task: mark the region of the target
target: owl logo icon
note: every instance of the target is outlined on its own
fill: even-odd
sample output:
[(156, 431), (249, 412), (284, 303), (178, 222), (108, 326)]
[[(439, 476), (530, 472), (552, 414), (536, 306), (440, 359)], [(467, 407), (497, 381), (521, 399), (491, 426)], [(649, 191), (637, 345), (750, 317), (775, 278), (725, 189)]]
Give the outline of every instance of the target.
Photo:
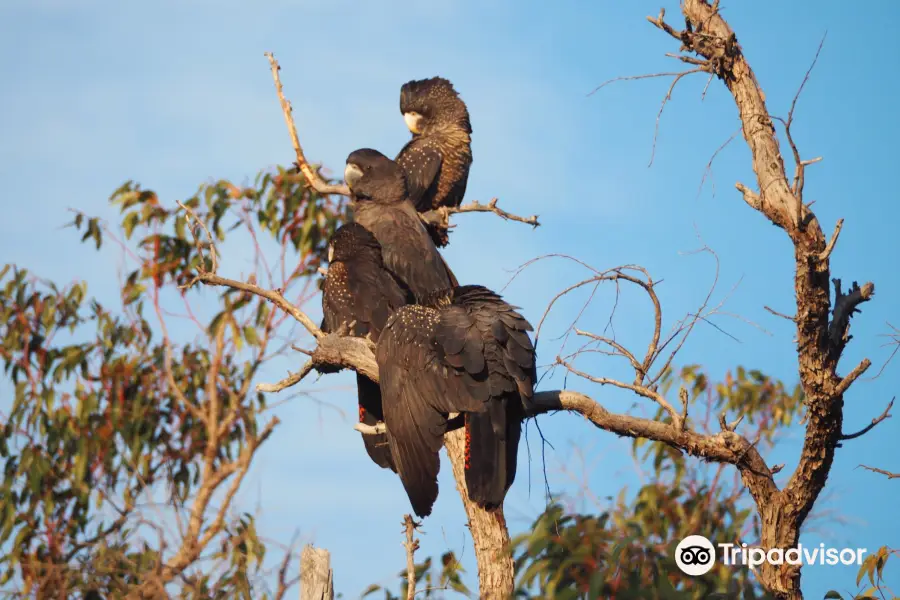
[(682, 572), (690, 576), (700, 576), (710, 571), (715, 564), (715, 549), (713, 545), (707, 538), (697, 535), (691, 535), (680, 541), (675, 550), (675, 562)]

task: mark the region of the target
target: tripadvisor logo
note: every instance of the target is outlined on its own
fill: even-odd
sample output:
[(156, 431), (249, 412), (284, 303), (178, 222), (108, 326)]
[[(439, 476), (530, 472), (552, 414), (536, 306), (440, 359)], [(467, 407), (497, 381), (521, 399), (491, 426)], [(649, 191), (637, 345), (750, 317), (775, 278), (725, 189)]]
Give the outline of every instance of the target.
[[(774, 548), (767, 551), (758, 547), (749, 547), (745, 544), (719, 543), (722, 564), (729, 566), (747, 566), (752, 569), (766, 563), (773, 565), (816, 565), (863, 565), (863, 556), (868, 550), (861, 548), (826, 548), (823, 543), (816, 547), (805, 547), (799, 543), (797, 547), (786, 550)], [(674, 557), (677, 565), (682, 572), (691, 576), (704, 575), (712, 569), (716, 561), (716, 551), (714, 545), (707, 538), (697, 535), (686, 536), (677, 546)]]
[(683, 539), (675, 549), (675, 561), (680, 570), (689, 576), (698, 576), (709, 572), (715, 564), (715, 549), (713, 545), (707, 538), (697, 535), (691, 535)]

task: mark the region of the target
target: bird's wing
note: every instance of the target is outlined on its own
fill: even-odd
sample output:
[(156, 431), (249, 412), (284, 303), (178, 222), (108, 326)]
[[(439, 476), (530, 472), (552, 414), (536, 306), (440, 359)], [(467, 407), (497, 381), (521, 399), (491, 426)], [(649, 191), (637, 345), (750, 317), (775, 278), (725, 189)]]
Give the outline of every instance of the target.
[(377, 341), (379, 335), (389, 317), (394, 311), (407, 303), (406, 294), (391, 274), (380, 264), (366, 258), (355, 259), (349, 264), (347, 284), (351, 309), (355, 317), (365, 323), (367, 332), (371, 333), (373, 341)]
[(500, 398), (514, 392), (520, 396), (522, 405), (526, 407), (530, 405), (536, 380), (535, 348), (528, 333), (534, 329), (527, 320), (497, 294), (481, 286), (464, 286), (456, 290), (454, 304), (464, 307), (475, 323), (484, 343), (488, 382), (491, 397)]
[(474, 323), (484, 347), (483, 355), (488, 389), (487, 410), (482, 413), (465, 415), (466, 438), (466, 481), (470, 499), (488, 509), (501, 505), (508, 489), (515, 479), (517, 450), (521, 433), (521, 422), (531, 404), (536, 376), (534, 347), (527, 333), (533, 328), (515, 309), (495, 293), (481, 286), (465, 286), (454, 290), (453, 304), (455, 309), (465, 311)]
[(404, 170), (407, 180), (409, 199), (419, 212), (424, 212), (432, 209), (429, 199), (434, 195), (427, 193), (436, 186), (442, 162), (442, 155), (439, 150), (426, 140), (420, 138), (416, 138), (407, 143), (398, 155), (396, 161)]
[(323, 320), (321, 329), (326, 333), (330, 333), (339, 329), (342, 324), (356, 320), (357, 324), (354, 328), (353, 335), (365, 335), (367, 329), (364, 324), (364, 320), (356, 318), (353, 300), (350, 294), (350, 271), (344, 262), (336, 262), (331, 264), (325, 277), (322, 296)]
[(431, 239), (427, 231), (411, 205), (405, 207), (375, 208), (376, 212), (365, 216), (372, 221), (363, 225), (372, 230), (381, 244), (384, 264), (409, 290), (414, 296), (420, 299), (431, 293), (451, 288), (453, 279), (446, 264)]
[(422, 518), (429, 514), (438, 492), (439, 452), (447, 426), (447, 413), (466, 411), (485, 411), (486, 381), (478, 381), (468, 370), (483, 370), (484, 359), (479, 360), (480, 339), (469, 334), (475, 324), (464, 313), (444, 322), (441, 313), (433, 309), (414, 305), (401, 308), (390, 318), (377, 344), (376, 357), (378, 363), (384, 415), (393, 460), (416, 514)]

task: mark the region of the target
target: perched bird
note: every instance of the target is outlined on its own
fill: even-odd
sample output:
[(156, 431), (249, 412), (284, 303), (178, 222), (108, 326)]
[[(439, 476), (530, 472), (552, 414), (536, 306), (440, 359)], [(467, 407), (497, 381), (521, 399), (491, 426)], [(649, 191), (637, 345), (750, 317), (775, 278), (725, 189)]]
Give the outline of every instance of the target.
[(406, 179), (399, 165), (376, 150), (366, 148), (354, 151), (347, 158), (345, 170), (345, 180), (350, 189), (354, 203), (354, 220), (371, 232), (381, 245), (384, 265), (415, 299), (420, 300), (433, 293), (456, 286), (458, 282), (438, 251), (413, 206), (408, 200)]
[(534, 347), (528, 333), (533, 326), (496, 293), (481, 286), (462, 286), (430, 295), (422, 304), (403, 306), (390, 317), (377, 343), (376, 351), (383, 401), (384, 420), (394, 463), (415, 512), (420, 518), (429, 515), (438, 494), (439, 451), (443, 443), (443, 434), (450, 429), (451, 413), (461, 413), (465, 428), (465, 475), (469, 498), (486, 509), (499, 507), (515, 477), (517, 452), (522, 421), (531, 405), (536, 375)]
[(396, 160), (403, 168), (407, 176), (410, 200), (419, 212), (424, 212), (444, 206), (455, 207), (459, 206), (465, 194), (472, 157), (471, 146), (471, 127), (467, 108), (449, 80), (438, 77), (408, 82), (401, 87), (400, 109), (406, 123), (413, 136), (397, 156)]
[[(340, 227), (333, 235), (329, 243), (328, 254), (329, 267), (324, 280), (322, 299), (323, 317), (322, 330), (329, 334), (353, 323), (347, 333), (356, 337), (367, 337), (376, 343), (390, 315), (410, 299), (407, 294), (383, 265), (381, 246), (372, 234), (358, 223), (349, 223)], [(374, 425), (383, 420), (382, 401), (379, 385), (361, 374), (357, 374), (359, 422)], [(395, 470), (387, 440), (384, 434), (362, 436), (367, 451), (371, 459), (381, 467)]]

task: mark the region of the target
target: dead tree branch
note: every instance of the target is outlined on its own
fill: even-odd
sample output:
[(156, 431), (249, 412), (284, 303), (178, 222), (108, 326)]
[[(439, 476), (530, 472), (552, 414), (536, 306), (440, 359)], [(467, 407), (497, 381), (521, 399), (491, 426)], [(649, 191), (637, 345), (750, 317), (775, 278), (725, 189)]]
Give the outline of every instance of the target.
[(350, 197), (349, 188), (345, 185), (329, 185), (321, 177), (308, 163), (300, 143), (293, 117), (291, 102), (285, 98), (279, 72), (281, 68), (271, 51), (264, 53), (269, 62), (275, 87), (296, 156), (296, 166), (302, 173), (311, 186), (318, 192), (324, 195), (337, 194)]
[(307, 545), (303, 549), (301, 555), (301, 570), (300, 579), (301, 583), (300, 596), (301, 600), (333, 600), (334, 596), (333, 581), (333, 572), (330, 566), (330, 554), (328, 550)]
[(885, 475), (889, 479), (900, 478), (900, 473), (895, 473), (891, 472), (881, 469), (860, 464), (859, 467), (866, 469), (879, 474)]
[(407, 568), (406, 572), (407, 580), (407, 600), (414, 600), (416, 593), (416, 582), (415, 553), (419, 546), (419, 540), (413, 537), (418, 526), (410, 514), (406, 514), (403, 521), (405, 536), (405, 540), (403, 544), (406, 551), (406, 556)]
[(843, 441), (854, 439), (859, 437), (867, 433), (880, 423), (885, 420), (891, 417), (890, 412), (896, 398), (892, 398), (884, 412), (879, 416), (873, 419), (870, 424), (858, 432), (851, 434), (842, 434), (840, 439)]

